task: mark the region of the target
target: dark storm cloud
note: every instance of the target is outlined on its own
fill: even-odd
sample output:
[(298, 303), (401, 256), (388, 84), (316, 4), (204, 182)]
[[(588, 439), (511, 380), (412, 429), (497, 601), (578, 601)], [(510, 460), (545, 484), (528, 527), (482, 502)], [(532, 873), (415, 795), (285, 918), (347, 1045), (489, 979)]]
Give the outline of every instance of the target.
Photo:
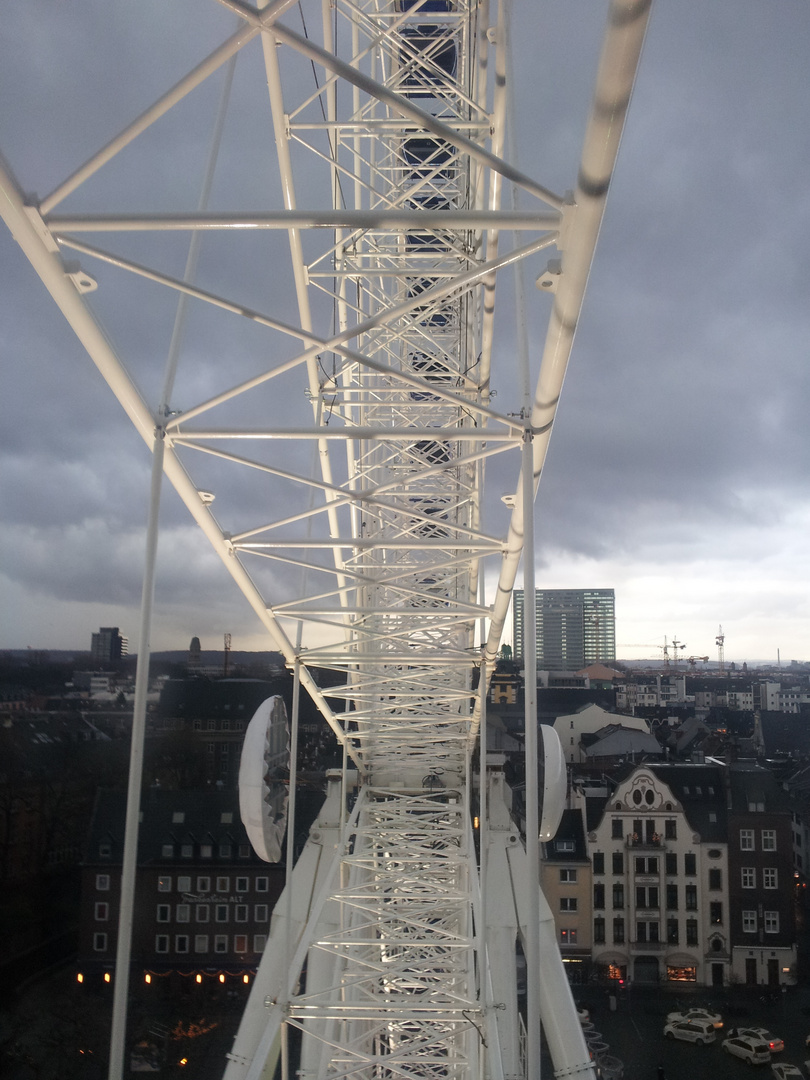
[[(548, 584), (615, 585), (621, 591), (620, 616), (635, 628), (623, 641), (653, 641), (644, 620), (683, 619), (660, 630), (698, 638), (696, 626), (733, 616), (750, 645), (785, 631), (806, 655), (810, 646), (800, 615), (807, 582), (808, 461), (810, 210), (805, 181), (810, 165), (805, 114), (810, 8), (796, 0), (766, 6), (755, 0), (657, 0), (541, 488), (538, 509), (538, 562)], [(70, 612), (113, 622), (114, 604), (134, 614), (138, 600), (150, 456), (6, 234), (0, 237), (4, 392), (0, 486), (5, 571), (21, 613), (70, 641)], [(45, 194), (230, 32), (234, 19), (217, 4), (118, 8), (91, 0), (80, 7), (33, 2), (8, 8), (0, 27), (0, 146), (26, 189)], [(573, 186), (601, 37), (604, 7), (554, 2), (513, 6), (516, 159), (519, 167), (561, 193)], [(189, 205), (188, 175), (200, 176), (208, 148), (197, 117), (217, 108), (222, 72), (68, 200), (61, 209), (157, 210)], [(219, 619), (247, 634), (256, 623), (171, 491), (163, 499), (158, 604), (166, 636)], [(279, 205), (280, 191), (261, 63), (255, 53), (239, 59), (212, 206), (240, 209)], [(173, 405), (182, 409), (300, 349), (297, 342), (192, 305)], [(123, 306), (123, 274), (80, 257), (101, 285), (89, 298), (151, 406), (157, 404), (176, 300), (148, 283), (125, 284), (136, 305)], [(204, 238), (198, 282), (216, 293), (237, 289), (259, 310), (289, 318), (295, 306), (287, 275), (286, 237)], [(182, 450), (197, 485), (217, 492), (216, 514), (226, 528), (241, 528), (272, 518), (279, 500), (301, 508), (283, 483)], [(510, 279), (503, 275), (493, 378), (503, 412), (520, 409)], [(304, 377), (300, 372), (255, 397), (252, 420), (302, 415)], [(543, 254), (529, 268), (527, 306), (535, 368), (545, 330), (548, 298), (538, 296), (531, 282), (549, 257)], [(91, 241), (146, 262), (149, 239), (106, 235)], [(491, 464), (493, 499), (515, 489), (515, 456)], [(160, 267), (181, 276), (188, 238), (177, 236), (161, 246)], [(273, 596), (279, 590), (274, 566), (258, 559), (249, 566)], [(299, 204), (316, 201), (312, 169), (300, 179)], [(739, 597), (739, 579), (753, 565), (747, 609)], [(311, 79), (308, 66), (285, 66), (285, 80)], [(203, 423), (227, 424), (234, 405), (206, 415)], [(317, 328), (327, 333), (332, 310), (316, 304)], [(300, 447), (287, 463), (308, 471), (307, 448)], [(487, 519), (503, 521), (500, 504), (484, 508)]]

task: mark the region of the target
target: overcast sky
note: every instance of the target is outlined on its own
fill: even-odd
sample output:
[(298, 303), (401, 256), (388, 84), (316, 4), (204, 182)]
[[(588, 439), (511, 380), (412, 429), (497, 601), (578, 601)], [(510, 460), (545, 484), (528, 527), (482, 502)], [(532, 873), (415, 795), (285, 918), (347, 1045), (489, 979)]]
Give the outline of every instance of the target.
[[(810, 660), (810, 365), (810, 134), (807, 115), (810, 8), (804, 0), (657, 0), (538, 501), (538, 586), (615, 588), (619, 656), (652, 657), (666, 636), (686, 643), (685, 655), (716, 655), (715, 634), (724, 625), (727, 660)], [(116, 625), (136, 639), (150, 456), (4, 227), (0, 226), (0, 349), (2, 359), (0, 647), (85, 648), (98, 625)], [(0, 149), (25, 190), (44, 195), (233, 29), (233, 17), (213, 2), (120, 4), (29, 0), (5, 8), (0, 25)], [(516, 152), (519, 166), (555, 191), (573, 189), (606, 8), (603, 3), (521, 1), (513, 14)], [(165, 493), (153, 646), (184, 649), (193, 634), (212, 649), (231, 631), (235, 649), (268, 647), (252, 614), (170, 488)], [(217, 206), (255, 205), (245, 179), (273, 166), (255, 139), (237, 156), (238, 136), (255, 117), (250, 61), (240, 58)], [(196, 113), (182, 112), (155, 140), (148, 187), (167, 207), (200, 162), (194, 138)], [(143, 360), (144, 390), (152, 402), (171, 324), (168, 307), (147, 331), (142, 310), (107, 314), (110, 338)], [(513, 311), (501, 310), (493, 376), (499, 408), (521, 407), (515, 380)], [(135, 206), (142, 176), (128, 176), (124, 159), (106, 207), (118, 210), (130, 189)], [(532, 350), (542, 345), (548, 303), (530, 288)], [(194, 109), (211, 114), (219, 91), (212, 86), (195, 98)], [(82, 192), (64, 204), (64, 211), (83, 209)], [(314, 26), (319, 3), (303, 6)], [(227, 350), (230, 343), (213, 338), (208, 348)]]

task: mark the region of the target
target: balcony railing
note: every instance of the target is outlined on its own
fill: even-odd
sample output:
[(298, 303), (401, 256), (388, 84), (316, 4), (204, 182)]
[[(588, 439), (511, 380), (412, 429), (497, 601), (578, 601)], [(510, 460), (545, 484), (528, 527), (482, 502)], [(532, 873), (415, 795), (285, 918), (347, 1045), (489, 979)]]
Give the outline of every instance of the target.
[(636, 833), (629, 835), (626, 839), (626, 847), (630, 849), (639, 850), (664, 850), (666, 846), (662, 837), (655, 833), (651, 838), (645, 838)]

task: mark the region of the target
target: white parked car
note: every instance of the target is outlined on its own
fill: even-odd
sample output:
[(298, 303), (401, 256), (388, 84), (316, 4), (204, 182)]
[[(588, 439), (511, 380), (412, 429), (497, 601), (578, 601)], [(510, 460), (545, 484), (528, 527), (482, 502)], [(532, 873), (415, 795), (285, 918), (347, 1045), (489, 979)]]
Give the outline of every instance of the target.
[(667, 1022), (692, 1021), (690, 1020), (710, 1022), (716, 1030), (722, 1029), (724, 1025), (723, 1019), (721, 1015), (702, 1008), (693, 1008), (688, 1010), (671, 1012), (667, 1014)]
[(722, 1046), (727, 1053), (740, 1058), (750, 1064), (765, 1064), (770, 1063), (770, 1051), (767, 1043), (755, 1036), (741, 1035), (727, 1036), (723, 1041)]
[(772, 1074), (779, 1080), (795, 1080), (795, 1078), (803, 1078), (803, 1074), (800, 1068), (794, 1064), (782, 1063), (776, 1063), (771, 1066)]
[(729, 1029), (728, 1036), (735, 1036), (740, 1035), (749, 1036), (762, 1041), (768, 1044), (769, 1050), (773, 1053), (778, 1053), (784, 1051), (784, 1040), (762, 1027), (742, 1027)]
[(706, 1045), (717, 1040), (713, 1023), (702, 1020), (679, 1020), (665, 1024), (663, 1033), (667, 1038), (696, 1043)]

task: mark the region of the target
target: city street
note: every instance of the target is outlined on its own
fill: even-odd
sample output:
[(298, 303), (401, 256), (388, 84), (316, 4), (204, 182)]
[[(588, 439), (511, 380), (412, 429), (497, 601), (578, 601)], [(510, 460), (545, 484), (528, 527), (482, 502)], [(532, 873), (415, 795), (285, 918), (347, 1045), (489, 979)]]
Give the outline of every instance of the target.
[(750, 1026), (765, 1027), (785, 1041), (785, 1052), (773, 1055), (772, 1060), (794, 1063), (803, 1067), (810, 1054), (805, 1045), (805, 1037), (810, 1031), (810, 989), (792, 989), (771, 1004), (757, 992), (734, 991), (726, 993), (673, 993), (654, 988), (635, 987), (619, 996), (615, 1013), (610, 1011), (607, 992), (601, 989), (575, 992), (576, 1000), (590, 1010), (593, 1024), (609, 1046), (609, 1054), (624, 1061), (624, 1080), (659, 1080), (658, 1067), (663, 1067), (665, 1080), (736, 1080), (752, 1075), (771, 1076), (769, 1067), (753, 1067), (723, 1051), (721, 1045), (724, 1033), (718, 1032), (717, 1041), (708, 1047), (664, 1038), (663, 1029), (668, 1012), (699, 1006), (709, 1007), (724, 1016), (724, 1032), (733, 1027)]

